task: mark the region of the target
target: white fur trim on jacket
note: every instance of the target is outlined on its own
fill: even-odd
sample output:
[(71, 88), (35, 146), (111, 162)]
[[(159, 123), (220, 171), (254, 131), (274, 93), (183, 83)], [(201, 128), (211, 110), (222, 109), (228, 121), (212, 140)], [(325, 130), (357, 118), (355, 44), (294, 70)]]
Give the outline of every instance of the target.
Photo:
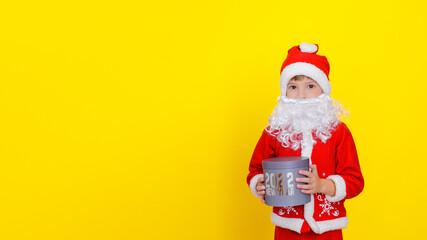
[(309, 164), (312, 164), (311, 157), (314, 143), (314, 139), (313, 141), (311, 130), (307, 130), (303, 132), (303, 139), (301, 145), (301, 156), (304, 157), (308, 157), (309, 159)]
[(271, 216), (271, 220), (274, 225), (284, 228), (289, 229), (296, 232), (301, 233), (302, 226), (304, 222), (304, 219), (294, 218), (288, 218), (282, 217), (272, 212)]
[(316, 222), (313, 217), (314, 213), (314, 202), (315, 202), (313, 193), (312, 195), (311, 193), (311, 200), (309, 203), (305, 204), (304, 205), (304, 217), (311, 229), (316, 233), (320, 233), (320, 231), (318, 225), (317, 226)]
[(326, 178), (332, 180), (335, 184), (335, 190), (336, 188), (335, 196), (330, 196), (326, 195), (326, 199), (330, 202), (337, 202), (343, 200), (346, 196), (346, 185), (344, 180), (341, 176), (337, 175), (331, 175)]
[(304, 75), (309, 77), (316, 81), (322, 89), (325, 94), (330, 95), (331, 91), (331, 85), (329, 80), (325, 73), (314, 65), (309, 63), (303, 62), (296, 62), (285, 67), (281, 73), (280, 82), (280, 87), (282, 96), (286, 96), (287, 84), (291, 78), (297, 75)]
[(348, 224), (348, 218), (346, 217), (341, 217), (343, 218), (332, 219), (334, 220), (317, 221), (316, 223), (319, 229), (319, 234), (321, 234), (325, 232), (333, 230), (342, 229), (346, 228)]
[(258, 181), (262, 176), (263, 178), (263, 174), (258, 174), (254, 176), (251, 180), (249, 186), (251, 190), (252, 193), (257, 197), (261, 199), (261, 196), (257, 194), (256, 185)]

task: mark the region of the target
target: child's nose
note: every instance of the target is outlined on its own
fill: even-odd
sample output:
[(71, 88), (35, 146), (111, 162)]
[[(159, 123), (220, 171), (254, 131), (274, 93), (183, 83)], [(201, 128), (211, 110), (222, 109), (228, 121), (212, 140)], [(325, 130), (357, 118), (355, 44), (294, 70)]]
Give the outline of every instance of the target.
[(301, 98), (302, 99), (306, 98), (306, 94), (304, 90), (303, 89), (299, 89), (297, 96), (297, 98)]

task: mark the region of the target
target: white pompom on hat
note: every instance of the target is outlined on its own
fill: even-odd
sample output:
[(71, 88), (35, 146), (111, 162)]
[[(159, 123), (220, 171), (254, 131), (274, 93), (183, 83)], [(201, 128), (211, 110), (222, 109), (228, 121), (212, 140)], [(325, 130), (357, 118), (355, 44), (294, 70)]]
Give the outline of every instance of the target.
[(297, 75), (304, 75), (309, 77), (316, 81), (322, 89), (325, 94), (330, 95), (331, 91), (331, 85), (328, 77), (330, 69), (329, 63), (326, 57), (316, 54), (319, 48), (317, 44), (302, 43), (298, 46), (295, 46), (288, 50), (288, 55), (286, 59), (283, 63), (281, 68), (281, 72), (280, 85), (282, 95), (286, 97), (287, 84), (291, 78)]

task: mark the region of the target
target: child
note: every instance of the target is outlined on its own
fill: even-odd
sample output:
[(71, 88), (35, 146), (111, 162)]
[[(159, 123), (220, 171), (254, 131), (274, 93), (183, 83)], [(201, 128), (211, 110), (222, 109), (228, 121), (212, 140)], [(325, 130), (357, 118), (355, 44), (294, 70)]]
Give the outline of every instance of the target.
[(296, 184), (303, 194), (311, 194), (311, 201), (304, 205), (289, 207), (273, 207), (271, 219), (276, 226), (275, 233), (275, 239), (342, 239), (342, 229), (347, 226), (348, 220), (344, 206), (344, 201), (358, 195), (364, 187), (364, 183), (353, 138), (348, 128), (340, 119), (346, 113), (339, 102), (330, 98), (331, 87), (329, 79), (329, 64), (327, 58), (316, 54), (318, 50), (318, 45), (303, 43), (290, 49), (281, 69), (280, 87), (282, 96), (278, 98), (279, 103), (270, 118), (268, 124), (255, 148), (250, 164), (247, 182), (253, 194), (264, 203), (265, 191), (263, 175), (262, 160), (275, 157), (292, 156), (304, 156), (310, 159), (310, 171), (299, 171), (307, 178), (296, 178), (295, 182), (308, 184)]

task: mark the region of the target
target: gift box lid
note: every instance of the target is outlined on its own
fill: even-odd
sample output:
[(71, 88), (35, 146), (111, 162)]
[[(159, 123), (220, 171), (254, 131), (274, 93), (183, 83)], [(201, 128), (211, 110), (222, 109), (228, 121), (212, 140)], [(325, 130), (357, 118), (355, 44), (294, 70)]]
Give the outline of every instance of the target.
[(288, 168), (292, 168), (307, 167), (309, 163), (309, 159), (310, 158), (306, 157), (290, 156), (292, 157), (283, 157), (271, 158), (263, 160), (263, 168), (274, 169)]

